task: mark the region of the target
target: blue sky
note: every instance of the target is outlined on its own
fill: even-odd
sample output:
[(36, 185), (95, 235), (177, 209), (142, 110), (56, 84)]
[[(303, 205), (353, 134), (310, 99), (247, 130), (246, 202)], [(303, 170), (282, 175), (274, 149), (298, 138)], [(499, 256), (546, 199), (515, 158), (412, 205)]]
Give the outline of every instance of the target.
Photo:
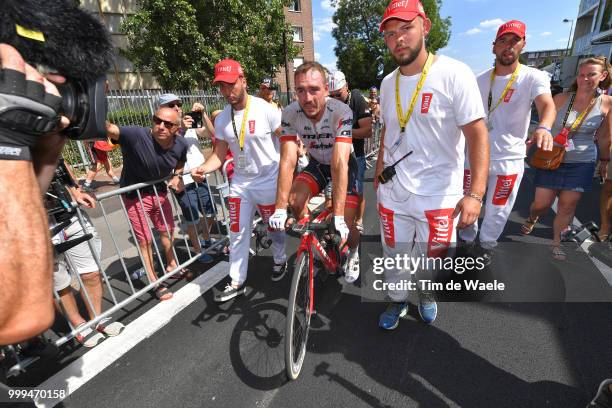
[[(566, 47), (570, 30), (570, 23), (563, 23), (564, 18), (576, 20), (580, 0), (516, 0), (510, 1), (482, 0), (443, 0), (441, 17), (451, 16), (451, 37), (447, 46), (437, 53), (458, 59), (466, 63), (477, 73), (489, 68), (493, 62), (492, 43), (499, 24), (512, 19), (522, 20), (527, 26), (527, 43), (525, 50), (531, 51)], [(314, 25), (315, 59), (329, 68), (335, 69), (336, 57), (333, 50), (335, 43), (331, 33), (333, 27), (332, 18), (334, 11), (328, 0), (312, 0)]]

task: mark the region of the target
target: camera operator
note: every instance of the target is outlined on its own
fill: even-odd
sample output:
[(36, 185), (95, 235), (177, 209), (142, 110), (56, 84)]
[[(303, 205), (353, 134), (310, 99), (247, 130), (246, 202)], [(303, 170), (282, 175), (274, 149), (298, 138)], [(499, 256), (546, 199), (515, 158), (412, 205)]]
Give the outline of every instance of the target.
[(68, 125), (68, 119), (59, 115), (61, 104), (60, 94), (50, 79), (57, 83), (63, 82), (64, 78), (56, 75), (44, 77), (33, 67), (27, 64), (15, 48), (7, 44), (0, 44), (0, 161), (0, 213), (5, 220), (0, 227), (0, 281), (3, 285), (3, 293), (0, 297), (0, 344), (12, 344), (32, 337), (47, 329), (52, 323), (54, 318), (51, 277), (52, 255), (47, 220), (41, 197), (41, 191), (46, 191), (53, 175), (59, 155), (65, 141), (59, 132)]

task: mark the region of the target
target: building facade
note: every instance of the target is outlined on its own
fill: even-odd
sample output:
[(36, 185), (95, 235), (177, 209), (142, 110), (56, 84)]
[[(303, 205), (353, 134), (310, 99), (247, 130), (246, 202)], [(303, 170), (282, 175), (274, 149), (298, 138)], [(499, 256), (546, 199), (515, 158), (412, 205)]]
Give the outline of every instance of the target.
[(521, 57), (528, 63), (526, 64), (530, 66), (539, 67), (559, 62), (567, 55), (567, 51), (564, 47), (563, 49), (531, 51), (522, 52)]
[[(294, 69), (306, 61), (314, 61), (314, 40), (313, 31), (312, 4), (312, 0), (293, 0), (289, 6), (285, 10), (286, 21), (292, 26), (292, 38), (287, 38), (287, 41), (291, 41), (302, 50), (293, 60), (288, 61), (288, 70), (283, 67), (279, 67), (279, 71), (275, 77), (275, 81), (280, 87), (280, 92), (287, 92), (287, 89), (292, 90), (294, 85), (293, 76)], [(289, 74), (288, 82), (286, 76), (287, 70)]]
[[(127, 37), (120, 30), (121, 22), (128, 16), (136, 13), (138, 9), (138, 0), (81, 0), (81, 6), (88, 11), (99, 15), (101, 19), (109, 30), (116, 49), (116, 58), (112, 70), (107, 74), (111, 89), (160, 89), (159, 84), (151, 72), (142, 72), (136, 69), (130, 61), (120, 55), (119, 50), (127, 46)], [(312, 4), (311, 0), (293, 0), (289, 7), (285, 8), (286, 21), (291, 24), (293, 31), (291, 39), (288, 35), (287, 41), (293, 41), (294, 44), (299, 46), (301, 50), (297, 57), (288, 63), (290, 89), (293, 89), (293, 70), (303, 62), (314, 60), (314, 44), (313, 33)], [(287, 88), (284, 67), (280, 67), (275, 79), (280, 86), (280, 91), (285, 92)]]
[(561, 71), (561, 81), (564, 86), (569, 86), (572, 82), (577, 70), (577, 65), (580, 59), (591, 56), (603, 55), (609, 59), (612, 52), (612, 0), (581, 0), (577, 16), (571, 21), (575, 26), (570, 56), (564, 59)]

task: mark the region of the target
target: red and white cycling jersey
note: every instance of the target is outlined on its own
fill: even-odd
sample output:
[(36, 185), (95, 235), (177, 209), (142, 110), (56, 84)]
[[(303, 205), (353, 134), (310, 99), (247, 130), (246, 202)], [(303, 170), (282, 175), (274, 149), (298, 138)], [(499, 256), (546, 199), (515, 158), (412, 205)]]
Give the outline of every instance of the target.
[(343, 142), (352, 144), (352, 120), (353, 114), (350, 108), (347, 104), (331, 98), (327, 98), (326, 102), (325, 111), (322, 117), (315, 125), (305, 114), (297, 101), (293, 102), (284, 109), (282, 115), (282, 132), (281, 141), (296, 140), (298, 136), (306, 147), (313, 158), (322, 164), (330, 165), (334, 144), (338, 142)]

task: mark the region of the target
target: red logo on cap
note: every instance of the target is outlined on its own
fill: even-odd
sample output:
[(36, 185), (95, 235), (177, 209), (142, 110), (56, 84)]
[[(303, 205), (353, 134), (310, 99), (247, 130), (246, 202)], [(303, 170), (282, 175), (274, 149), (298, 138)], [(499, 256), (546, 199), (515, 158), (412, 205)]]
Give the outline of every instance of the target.
[(421, 109), (421, 113), (423, 114), (427, 114), (429, 110), (431, 102), (433, 95), (432, 93), (423, 93), (422, 96)]
[(249, 126), (249, 130), (251, 134), (254, 134), (255, 132), (255, 125), (256, 121), (254, 120), (249, 120), (248, 122)]
[(504, 103), (509, 103), (513, 94), (515, 90), (512, 88), (510, 89), (509, 89), (505, 97), (504, 98)]

